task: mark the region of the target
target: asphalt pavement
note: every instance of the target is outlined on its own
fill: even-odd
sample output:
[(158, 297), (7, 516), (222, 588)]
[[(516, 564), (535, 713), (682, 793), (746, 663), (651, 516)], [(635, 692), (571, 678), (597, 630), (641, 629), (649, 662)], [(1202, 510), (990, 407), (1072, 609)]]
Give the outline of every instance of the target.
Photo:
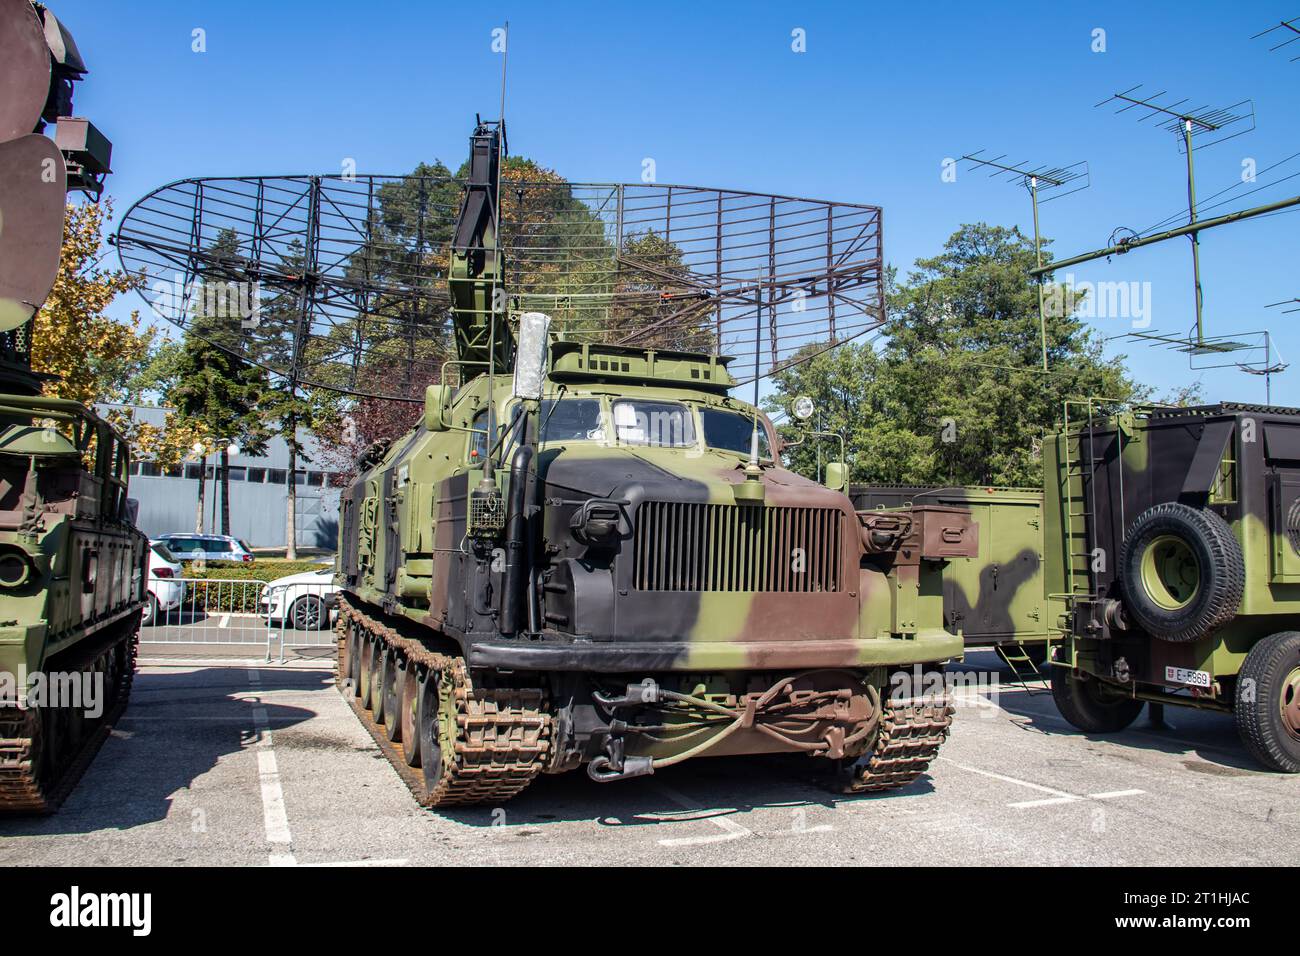
[(1262, 772), (1242, 752), (1230, 716), (1169, 708), (1163, 728), (1145, 722), (1105, 739), (1083, 735), (1061, 720), (1048, 692), (987, 682), (1009, 678), (990, 653), (971, 654), (964, 669), (987, 683), (961, 690), (953, 734), (929, 774), (899, 792), (846, 798), (825, 789), (812, 761), (787, 756), (698, 759), (637, 780), (601, 785), (580, 772), (543, 777), (504, 807), (428, 811), (420, 808), (340, 697), (321, 648), (281, 665), (204, 645), (202, 663), (178, 652), (191, 645), (146, 646), (129, 709), (60, 813), (44, 819), (0, 819), (0, 865), (329, 865), (654, 864), (658, 865), (841, 864), (1218, 865), (1286, 864), (1300, 856), (1300, 778)]

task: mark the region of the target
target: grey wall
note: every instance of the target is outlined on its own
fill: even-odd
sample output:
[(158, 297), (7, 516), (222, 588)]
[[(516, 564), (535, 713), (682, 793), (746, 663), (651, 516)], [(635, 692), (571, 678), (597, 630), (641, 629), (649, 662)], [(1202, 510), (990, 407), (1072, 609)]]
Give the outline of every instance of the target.
[[(231, 480), (230, 533), (253, 547), (284, 547), (287, 543), (287, 486), (252, 484)], [(138, 527), (151, 537), (174, 532), (191, 532), (195, 530), (198, 480), (132, 475), (129, 485), (129, 496), (140, 503)], [(297, 546), (334, 549), (337, 541), (339, 504), (339, 489), (311, 489), (298, 486), (296, 506)], [(219, 532), (220, 504), (216, 499), (217, 482), (205, 482), (204, 530), (208, 533)], [(212, 521), (214, 499), (217, 505), (217, 524)]]
[[(284, 547), (287, 543), (287, 484), (288, 446), (277, 436), (269, 441), (265, 455), (230, 455), (230, 533), (253, 547)], [(151, 463), (134, 460), (128, 495), (140, 503), (138, 526), (150, 537), (176, 532), (195, 532), (199, 457), (190, 456), (179, 476), (139, 474), (142, 465), (149, 469)], [(296, 513), (297, 546), (334, 549), (337, 542), (340, 489), (331, 487), (312, 434), (301, 429), (298, 436), (306, 454), (299, 458)], [(219, 533), (220, 509), (217, 481), (205, 481), (204, 532)], [(168, 409), (150, 406), (100, 406), (101, 414), (112, 409), (129, 410), (136, 420), (162, 426)], [(206, 460), (210, 475), (214, 475), (219, 456), (210, 454)], [(247, 481), (252, 471), (260, 469), (262, 481)], [(280, 482), (272, 482), (272, 470), (285, 472)], [(217, 504), (215, 523), (213, 504)]]

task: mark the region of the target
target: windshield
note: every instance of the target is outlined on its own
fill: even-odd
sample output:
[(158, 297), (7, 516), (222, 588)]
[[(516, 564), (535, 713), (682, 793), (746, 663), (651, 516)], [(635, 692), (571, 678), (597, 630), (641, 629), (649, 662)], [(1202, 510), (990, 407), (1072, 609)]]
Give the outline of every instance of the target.
[(695, 428), (692, 414), (686, 406), (671, 402), (619, 400), (612, 407), (617, 442), (624, 444), (674, 448), (693, 447), (696, 443)]
[(603, 441), (604, 435), (601, 425), (600, 402), (596, 399), (542, 400), (539, 412), (539, 442), (586, 440)]
[[(751, 448), (751, 438), (754, 428), (754, 419), (747, 415), (711, 408), (701, 408), (700, 413), (705, 443), (708, 447), (732, 451), (748, 456)], [(766, 430), (760, 421), (758, 427), (758, 454), (761, 459), (772, 459)]]

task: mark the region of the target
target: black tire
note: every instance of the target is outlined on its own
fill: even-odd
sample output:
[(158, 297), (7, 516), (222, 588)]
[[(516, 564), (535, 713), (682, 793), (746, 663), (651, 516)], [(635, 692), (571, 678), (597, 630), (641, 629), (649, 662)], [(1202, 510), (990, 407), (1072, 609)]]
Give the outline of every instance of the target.
[(1081, 679), (1069, 667), (1051, 666), (1051, 685), (1053, 697), (1062, 716), (1075, 727), (1087, 733), (1113, 733), (1125, 729), (1138, 717), (1144, 706), (1142, 701), (1123, 696), (1096, 679)]
[(285, 624), (296, 630), (321, 630), (329, 627), (329, 612), (321, 598), (313, 595), (307, 595), (298, 598), (292, 603)]
[(141, 626), (147, 627), (151, 627), (156, 625), (160, 611), (159, 604), (155, 596), (151, 593), (149, 593), (144, 607), (142, 611), (141, 622)]
[(1224, 626), (1236, 616), (1244, 593), (1245, 572), (1243, 552), (1228, 523), (1216, 513), (1176, 503), (1164, 503), (1146, 510), (1131, 525), (1119, 555), (1119, 575), (1124, 597), (1124, 609), (1130, 619), (1149, 635), (1168, 642), (1184, 643), (1194, 641)]
[(1239, 733), (1247, 749), (1261, 764), (1277, 772), (1300, 773), (1300, 632), (1282, 632), (1260, 640), (1247, 655), (1237, 679), (1234, 712)]

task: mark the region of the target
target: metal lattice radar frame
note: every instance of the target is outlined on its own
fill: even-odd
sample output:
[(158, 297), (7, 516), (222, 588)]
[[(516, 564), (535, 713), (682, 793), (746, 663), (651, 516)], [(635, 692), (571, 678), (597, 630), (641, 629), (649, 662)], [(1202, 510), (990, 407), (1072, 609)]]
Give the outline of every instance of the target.
[[(439, 177), (358, 175), (188, 179), (162, 187), (140, 200), (123, 216), (116, 239), (124, 270), (145, 280), (141, 291), (153, 312), (248, 360), (303, 385), (365, 396), (413, 399), (441, 375), (456, 351), (447, 279), (452, 235), (464, 190), (463, 181)], [(511, 180), (507, 174), (500, 187), (504, 309), (508, 317), (532, 310), (550, 313), (554, 330), (572, 339), (732, 355), (738, 380), (748, 381), (816, 351), (857, 338), (881, 325), (884, 319), (882, 221), (879, 207), (689, 186), (650, 184), (584, 184)]]

